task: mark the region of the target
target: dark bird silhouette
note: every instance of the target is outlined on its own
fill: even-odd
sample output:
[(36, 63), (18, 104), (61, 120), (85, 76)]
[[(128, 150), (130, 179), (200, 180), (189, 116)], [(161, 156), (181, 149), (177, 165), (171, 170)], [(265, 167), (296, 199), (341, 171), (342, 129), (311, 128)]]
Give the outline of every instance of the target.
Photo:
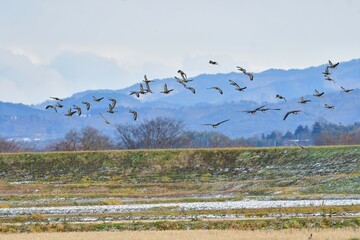
[(205, 125), (209, 125), (213, 127), (213, 128), (217, 128), (220, 124), (224, 123), (230, 120), (231, 119), (228, 119), (214, 124), (210, 123), (202, 124)]
[(144, 83), (146, 84), (146, 89), (145, 89), (147, 93), (153, 93), (151, 89), (150, 88), (149, 82)]
[(326, 75), (325, 80), (334, 82), (335, 85), (335, 80), (331, 78), (328, 76), (327, 77)]
[(196, 93), (195, 88), (189, 86), (185, 86), (185, 88), (189, 90), (194, 94)]
[(262, 108), (257, 111), (266, 112), (272, 110), (282, 110), (279, 108)]
[(323, 70), (325, 71), (321, 73), (325, 75), (324, 76), (332, 75), (331, 74), (329, 71), (329, 66), (326, 66), (325, 70)]
[(240, 87), (238, 86), (234, 89), (241, 92), (242, 92), (246, 89), (248, 88), (246, 87)]
[(276, 98), (286, 101), (287, 101), (286, 98), (278, 94), (276, 94)]
[(292, 110), (294, 111), (290, 111), (286, 113), (283, 119), (283, 120), (287, 120), (285, 119), (291, 114), (296, 115), (300, 113), (301, 112), (303, 111), (299, 110)]
[(249, 77), (250, 81), (253, 81), (254, 76), (253, 73), (249, 73), (247, 72), (243, 74), (247, 75)]
[(56, 97), (49, 97), (57, 101), (63, 101), (63, 99)]
[(85, 104), (86, 108), (86, 110), (90, 110), (91, 104), (92, 103), (87, 102), (83, 102), (81, 103)]
[(218, 62), (210, 60), (209, 63), (210, 64), (214, 65), (218, 65), (219, 66)]
[(304, 99), (304, 97), (301, 97), (299, 101), (297, 102), (301, 104), (306, 104), (307, 103), (312, 101), (308, 99)]
[(345, 93), (348, 93), (354, 90), (355, 89), (345, 89), (342, 85), (341, 88)]
[(116, 105), (117, 104), (117, 100), (113, 98), (109, 98), (110, 102), (111, 100), (111, 105), (113, 109)]
[(239, 66), (237, 66), (237, 69), (242, 72), (245, 73), (246, 73), (246, 69)]
[(82, 111), (81, 107), (74, 105), (73, 104), (73, 108), (78, 112), (78, 116), (81, 116), (82, 112)]
[(339, 64), (339, 62), (334, 64), (329, 60), (328, 59), (329, 67), (335, 69), (336, 69), (336, 68)]
[(117, 111), (114, 111), (114, 107), (116, 106), (112, 106), (110, 103), (108, 106), (108, 108), (107, 112), (111, 113), (115, 113)]
[(131, 110), (128, 111), (133, 114), (133, 120), (136, 121), (137, 119), (138, 114), (137, 111)]
[(61, 103), (57, 102), (56, 105), (57, 108), (63, 108), (64, 107)]
[(232, 85), (236, 87), (237, 86), (239, 86), (236, 82), (230, 79), (229, 78), (230, 85)]
[(99, 102), (105, 98), (103, 97), (98, 98), (94, 96), (93, 96), (93, 100), (97, 102)]
[(99, 113), (103, 119), (106, 124), (111, 125), (113, 125), (101, 114), (103, 113)]
[(166, 94), (167, 94), (174, 90), (175, 89), (168, 89), (167, 85), (165, 82), (163, 91), (160, 92)]
[(315, 89), (315, 94), (314, 92), (313, 96), (318, 97), (323, 97), (324, 93), (325, 92), (321, 92), (321, 93)]
[(175, 76), (173, 77), (175, 78), (177, 82), (181, 83), (185, 83), (193, 81), (193, 80), (185, 78), (183, 78), (181, 79)]
[(138, 91), (130, 91), (130, 94), (128, 95), (132, 95), (135, 94), (138, 99), (140, 96), (140, 92)]
[(45, 109), (47, 109), (52, 108), (57, 114), (57, 110), (56, 106), (51, 105), (47, 105)]
[(186, 73), (181, 70), (178, 70), (178, 72), (181, 76), (183, 79), (187, 79), (187, 77)]
[(215, 87), (217, 86), (208, 88), (206, 89), (213, 89), (217, 90), (220, 94), (223, 94), (223, 90), (219, 87)]
[(243, 91), (248, 87), (241, 87), (234, 81), (229, 79), (230, 85), (231, 85), (235, 86), (235, 90), (242, 91)]
[(65, 116), (69, 116), (70, 117), (74, 115), (72, 114), (74, 114), (78, 111), (72, 111), (71, 107), (70, 109), (69, 107), (67, 114), (66, 112)]
[(245, 112), (250, 114), (255, 115), (257, 111), (261, 111), (261, 109), (262, 109), (267, 105), (262, 105), (264, 106), (261, 106), (255, 109), (251, 110), (245, 110), (240, 112)]
[(141, 80), (145, 83), (155, 82), (152, 80), (148, 80), (147, 76), (145, 74), (144, 76), (144, 80)]
[(140, 88), (139, 93), (142, 94), (146, 94), (146, 93), (145, 89), (144, 89), (142, 84), (140, 82)]
[(332, 105), (325, 104), (325, 106), (324, 107), (328, 109), (332, 109), (336, 108)]

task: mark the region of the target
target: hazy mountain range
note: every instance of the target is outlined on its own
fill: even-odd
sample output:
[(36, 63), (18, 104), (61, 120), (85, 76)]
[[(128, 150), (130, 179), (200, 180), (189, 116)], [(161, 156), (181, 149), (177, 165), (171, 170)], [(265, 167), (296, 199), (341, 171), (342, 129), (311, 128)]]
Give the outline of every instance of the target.
[[(71, 128), (81, 128), (88, 125), (98, 128), (107, 134), (114, 135), (114, 128), (105, 124), (99, 114), (101, 111), (112, 123), (134, 123), (128, 109), (138, 110), (139, 116), (135, 124), (147, 119), (154, 118), (158, 116), (171, 117), (183, 120), (189, 130), (200, 130), (217, 131), (232, 137), (246, 137), (277, 130), (284, 132), (288, 130), (292, 131), (299, 125), (311, 125), (318, 120), (346, 124), (350, 124), (360, 120), (360, 65), (360, 58), (346, 62), (341, 62), (337, 69), (331, 69), (331, 76), (337, 84), (325, 80), (322, 73), (326, 65), (301, 69), (284, 70), (278, 69), (271, 69), (255, 74), (254, 80), (250, 81), (248, 77), (239, 71), (223, 74), (204, 74), (188, 78), (194, 80), (187, 85), (196, 88), (195, 95), (175, 81), (173, 77), (149, 83), (154, 94), (143, 95), (138, 98), (129, 95), (130, 90), (139, 90), (139, 83), (124, 89), (114, 90), (91, 90), (77, 93), (63, 100), (65, 108), (56, 113), (50, 109), (45, 111), (45, 106), (56, 102), (50, 100), (38, 105), (26, 105), (0, 102), (0, 136), (8, 138), (24, 138), (45, 140), (60, 138)], [(65, 117), (64, 113), (74, 104), (82, 106), (81, 101), (91, 101), (92, 107), (90, 111), (83, 110), (84, 116)], [(240, 111), (252, 109), (265, 104), (272, 108), (281, 108), (280, 111), (259, 112), (254, 115), (248, 114)], [(106, 113), (109, 96), (118, 100), (115, 114)], [(298, 109), (306, 112), (295, 116), (291, 116), (285, 121), (281, 120), (287, 111)], [(247, 89), (243, 92), (236, 91), (229, 83), (229, 79), (237, 82), (242, 87), (246, 85)], [(218, 122), (225, 119), (231, 120), (215, 129), (202, 124)], [(175, 90), (168, 95), (160, 94), (164, 83)], [(323, 98), (317, 98), (312, 96), (315, 90), (326, 92)], [(310, 103), (303, 105), (298, 103), (300, 96), (311, 99)], [(101, 103), (93, 102), (91, 96), (106, 97)], [(340, 85), (346, 88), (356, 89), (348, 94), (341, 91)], [(217, 86), (223, 89), (224, 94), (220, 95), (216, 90), (207, 88)], [(325, 103), (336, 106), (334, 110), (330, 110), (323, 108)], [(274, 97), (278, 93), (287, 98), (287, 102)]]

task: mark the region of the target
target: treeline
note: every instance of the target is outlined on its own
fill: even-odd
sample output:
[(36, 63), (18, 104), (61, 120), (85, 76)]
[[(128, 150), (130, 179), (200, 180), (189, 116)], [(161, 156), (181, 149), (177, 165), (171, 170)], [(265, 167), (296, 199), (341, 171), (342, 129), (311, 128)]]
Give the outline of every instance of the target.
[[(313, 145), (347, 145), (360, 144), (360, 123), (354, 123), (353, 125), (345, 126), (338, 124), (323, 122), (315, 122), (311, 127), (299, 125), (293, 132), (289, 131), (285, 133), (278, 131), (273, 131), (268, 134), (263, 134), (258, 137), (240, 138), (232, 139), (222, 133), (202, 131), (187, 131), (182, 121), (169, 118), (158, 118), (134, 124), (120, 124), (115, 126), (116, 137), (112, 139), (108, 136), (103, 134), (97, 129), (90, 127), (86, 127), (80, 130), (70, 130), (65, 136), (63, 140), (50, 144), (42, 151), (71, 151), (94, 150), (127, 149), (154, 149), (159, 148), (163, 149), (172, 148), (212, 148), (235, 147), (251, 147)], [(35, 151), (21, 143), (11, 140), (0, 138), (0, 152), (10, 152)]]

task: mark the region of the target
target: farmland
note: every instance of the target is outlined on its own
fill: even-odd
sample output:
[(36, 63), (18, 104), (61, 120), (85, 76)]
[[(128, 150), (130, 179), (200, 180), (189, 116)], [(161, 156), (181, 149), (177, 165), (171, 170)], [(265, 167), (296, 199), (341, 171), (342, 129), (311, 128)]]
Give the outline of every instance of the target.
[(26, 232), (108, 231), (141, 230), (232, 229), (246, 230), (265, 229), (359, 228), (360, 222), (360, 152), (360, 146), (344, 146), (340, 147), (311, 147), (304, 149), (296, 147), (262, 148), (153, 150), (74, 152), (0, 154), (0, 230), (5, 233)]

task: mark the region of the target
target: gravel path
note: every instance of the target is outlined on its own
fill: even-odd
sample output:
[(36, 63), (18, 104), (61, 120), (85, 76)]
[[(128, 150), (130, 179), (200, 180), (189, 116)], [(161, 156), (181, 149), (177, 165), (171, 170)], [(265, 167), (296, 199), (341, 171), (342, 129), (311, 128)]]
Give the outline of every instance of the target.
[(225, 202), (205, 202), (183, 203), (170, 203), (148, 204), (115, 205), (99, 206), (77, 206), (55, 207), (41, 207), (19, 208), (0, 208), (0, 216), (10, 216), (34, 214), (55, 214), (59, 215), (68, 214), (87, 214), (110, 213), (137, 212), (152, 210), (159, 208), (172, 208), (175, 210), (216, 210), (237, 209), (248, 208), (246, 209), (257, 208), (276, 208), (291, 207), (314, 206), (319, 206), (323, 205), (328, 206), (351, 205), (360, 205), (360, 199), (337, 199), (339, 200), (330, 199), (328, 200), (267, 200), (262, 201), (254, 200), (233, 201)]

